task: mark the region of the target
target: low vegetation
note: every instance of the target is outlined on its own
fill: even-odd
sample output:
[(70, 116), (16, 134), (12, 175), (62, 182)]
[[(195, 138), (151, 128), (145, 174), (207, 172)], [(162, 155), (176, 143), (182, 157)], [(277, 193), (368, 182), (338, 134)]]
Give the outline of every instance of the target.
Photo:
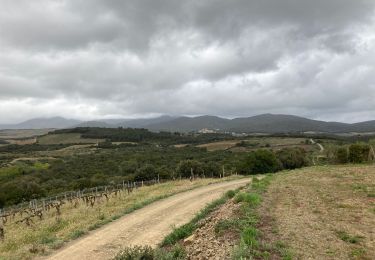
[(270, 229), (263, 229), (262, 232), (268, 234), (269, 240), (280, 240), (285, 241), (296, 259), (375, 259), (375, 252), (373, 231), (375, 227), (375, 217), (374, 212), (375, 202), (371, 195), (375, 189), (375, 167), (368, 165), (358, 166), (350, 165), (348, 166), (329, 166), (311, 167), (275, 175), (274, 179), (269, 186), (262, 208), (263, 219), (268, 221), (262, 224), (269, 225)]
[(196, 179), (193, 183), (188, 180), (174, 181), (141, 188), (135, 190), (130, 194), (123, 192), (111, 195), (108, 200), (104, 198), (96, 200), (94, 205), (88, 204), (82, 201), (75, 201), (63, 203), (59, 209), (52, 208), (41, 216), (41, 218), (34, 218), (29, 221), (23, 221), (27, 215), (26, 211), (22, 216), (18, 214), (14, 216), (10, 216), (4, 224), (5, 238), (0, 244), (0, 258), (11, 259), (23, 259), (45, 254), (62, 246), (65, 242), (79, 237), (91, 230), (95, 229), (124, 215), (155, 201), (177, 193), (212, 183), (221, 181), (227, 179)]

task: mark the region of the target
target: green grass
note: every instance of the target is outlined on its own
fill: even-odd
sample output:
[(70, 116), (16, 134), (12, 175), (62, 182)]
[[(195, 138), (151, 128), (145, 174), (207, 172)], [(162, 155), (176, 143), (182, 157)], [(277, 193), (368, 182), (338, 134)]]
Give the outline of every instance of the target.
[(245, 192), (238, 193), (235, 198), (235, 202), (241, 203), (241, 215), (239, 219), (234, 222), (226, 221), (216, 227), (219, 231), (224, 228), (226, 228), (231, 225), (236, 226), (239, 231), (240, 229), (240, 240), (232, 253), (232, 259), (268, 259), (271, 255), (271, 251), (277, 252), (280, 257), (285, 260), (292, 259), (292, 255), (291, 254), (285, 245), (279, 242), (274, 244), (266, 244), (261, 241), (262, 235), (257, 226), (260, 218), (255, 210), (260, 206), (262, 199), (262, 195), (267, 189), (273, 178), (273, 175), (268, 175), (262, 179), (254, 179), (249, 189)]
[(215, 226), (215, 233), (218, 235), (220, 235), (226, 231), (229, 230), (235, 231), (239, 231), (239, 228), (240, 224), (238, 220), (234, 219), (223, 219), (225, 220), (220, 220)]
[(208, 215), (222, 205), (235, 194), (232, 194), (238, 192), (238, 190), (234, 191), (230, 191), (225, 194), (219, 199), (214, 201), (207, 206), (202, 210), (188, 223), (179, 227), (174, 229), (169, 235), (165, 237), (161, 244), (161, 246), (167, 246), (176, 244), (179, 240), (189, 237), (193, 232), (195, 230), (200, 226), (198, 224), (200, 220), (201, 220), (208, 216)]
[(356, 244), (360, 242), (363, 238), (364, 237), (359, 236), (355, 236), (351, 235), (344, 231), (338, 231), (336, 232), (338, 237), (342, 240), (349, 243)]
[(261, 198), (258, 194), (254, 193), (250, 193), (240, 192), (235, 196), (234, 201), (237, 203), (244, 202), (248, 204), (249, 204), (250, 207), (254, 207), (260, 204), (261, 200)]

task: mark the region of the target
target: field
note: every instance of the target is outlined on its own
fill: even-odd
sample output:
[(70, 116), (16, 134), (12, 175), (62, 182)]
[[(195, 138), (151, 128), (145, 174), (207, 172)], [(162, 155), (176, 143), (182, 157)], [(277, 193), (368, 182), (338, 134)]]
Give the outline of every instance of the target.
[(37, 141), (38, 143), (43, 145), (60, 144), (93, 144), (105, 141), (102, 139), (93, 139), (81, 138), (81, 134), (77, 133), (64, 133), (62, 134), (52, 134), (39, 137), (38, 137)]
[(235, 146), (235, 145), (240, 142), (237, 140), (228, 140), (230, 141), (226, 141), (214, 142), (200, 145), (196, 146), (200, 148), (205, 148), (209, 151), (224, 150), (226, 150)]
[(230, 140), (215, 142), (208, 143), (199, 145), (196, 147), (205, 148), (209, 151), (226, 150), (241, 152), (262, 148), (266, 148), (275, 149), (275, 150), (287, 147), (301, 147), (307, 150), (312, 150), (316, 149), (315, 145), (312, 145), (309, 139), (303, 138), (279, 137), (251, 137), (253, 138), (248, 138), (240, 140), (236, 139), (234, 140)]
[(166, 250), (180, 246), (191, 259), (335, 259), (339, 260), (360, 259), (375, 259), (375, 165), (348, 165), (346, 166), (318, 166), (289, 171), (285, 171), (270, 175), (253, 182), (248, 188), (233, 194), (234, 198), (227, 201), (197, 223), (190, 223), (176, 230), (166, 238)]
[(278, 174), (270, 186), (264, 201), (261, 215), (270, 221), (262, 225), (272, 225), (273, 234), (268, 228), (263, 231), (269, 235), (269, 240), (279, 239), (287, 244), (295, 259), (375, 259), (375, 166), (328, 166), (326, 167), (314, 167)]
[(34, 257), (38, 255), (43, 255), (63, 246), (64, 242), (77, 238), (87, 232), (108, 223), (124, 214), (158, 199), (164, 197), (202, 186), (235, 178), (236, 177), (221, 179), (198, 179), (192, 182), (188, 180), (174, 181), (169, 182), (152, 186), (146, 186), (138, 189), (129, 194), (123, 192), (117, 196), (111, 195), (108, 202), (104, 198), (96, 202), (94, 206), (88, 205), (80, 201), (78, 206), (68, 202), (61, 206), (61, 215), (59, 216), (56, 210), (52, 209), (44, 215), (41, 220), (35, 217), (29, 227), (26, 223), (15, 223), (23, 218), (17, 214), (15, 219), (9, 220), (5, 225), (5, 239), (3, 243), (0, 243), (0, 259), (22, 259)]
[(0, 139), (16, 139), (29, 138), (37, 136), (44, 135), (53, 130), (54, 129), (33, 129), (27, 130), (29, 129), (22, 130), (18, 130), (14, 129), (16, 130), (0, 130)]
[(37, 136), (44, 135), (53, 129), (35, 129), (18, 130), (14, 129), (16, 130), (0, 130), (0, 142), (0, 146), (4, 146), (4, 144), (1, 144), (3, 142), (11, 144), (24, 145), (30, 144), (34, 144), (37, 140)]

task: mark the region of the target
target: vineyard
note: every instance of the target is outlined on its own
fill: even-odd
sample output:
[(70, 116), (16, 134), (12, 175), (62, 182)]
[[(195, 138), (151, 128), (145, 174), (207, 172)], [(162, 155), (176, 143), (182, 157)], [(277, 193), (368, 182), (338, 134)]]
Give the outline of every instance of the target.
[(25, 258), (37, 255), (42, 255), (62, 246), (65, 242), (76, 238), (91, 230), (95, 229), (153, 201), (176, 193), (211, 183), (229, 179), (209, 179), (183, 180), (163, 182), (156, 179), (151, 181), (126, 183), (110, 186), (105, 186), (71, 192), (67, 192), (54, 197), (35, 200), (2, 210), (0, 230), (1, 239), (0, 246), (0, 258), (13, 259)]

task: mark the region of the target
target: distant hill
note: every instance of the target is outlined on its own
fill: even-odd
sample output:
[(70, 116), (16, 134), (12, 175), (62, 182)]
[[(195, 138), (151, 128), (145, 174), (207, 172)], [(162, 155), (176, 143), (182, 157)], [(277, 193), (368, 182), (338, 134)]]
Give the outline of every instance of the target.
[(129, 119), (125, 120), (122, 122), (117, 124), (117, 126), (135, 128), (146, 128), (150, 125), (166, 123), (172, 120), (176, 119), (176, 117), (173, 117), (165, 115), (163, 116), (162, 116), (154, 118), (134, 119)]
[(72, 119), (66, 119), (62, 117), (53, 117), (51, 118), (37, 118), (28, 120), (18, 124), (16, 124), (0, 125), (0, 129), (37, 129), (56, 128), (68, 128), (73, 127), (78, 124), (82, 122), (81, 121)]
[(70, 119), (66, 119), (61, 117), (32, 119), (18, 124), (10, 125), (0, 125), (0, 129), (30, 129), (53, 128), (58, 129), (80, 127), (90, 127), (113, 128), (121, 127), (128, 128), (145, 128), (152, 131), (187, 132), (198, 131), (205, 128), (222, 132), (251, 133), (285, 133), (308, 132), (331, 133), (345, 133), (356, 132), (360, 133), (369, 132), (375, 132), (375, 120), (351, 124), (336, 122), (328, 122), (309, 119), (292, 115), (272, 114), (264, 114), (255, 116), (230, 119), (215, 116), (181, 117), (162, 116), (154, 118), (132, 119), (106, 119), (91, 121), (82, 121)]
[(152, 131), (159, 131), (180, 132), (186, 132), (197, 131), (204, 128), (223, 130), (229, 128), (231, 120), (218, 117), (214, 116), (200, 116), (198, 117), (180, 117), (166, 122), (162, 122), (148, 125), (147, 128)]
[(251, 117), (228, 119), (213, 116), (187, 117), (182, 117), (163, 123), (148, 125), (147, 128), (153, 131), (170, 131), (185, 132), (198, 131), (205, 128), (212, 129), (217, 129), (223, 132), (250, 133), (279, 133), (302, 132), (306, 132), (310, 131), (314, 132), (333, 133), (358, 132), (375, 132), (375, 121), (370, 121), (352, 124), (333, 122), (318, 121), (291, 115), (269, 114), (264, 114)]

